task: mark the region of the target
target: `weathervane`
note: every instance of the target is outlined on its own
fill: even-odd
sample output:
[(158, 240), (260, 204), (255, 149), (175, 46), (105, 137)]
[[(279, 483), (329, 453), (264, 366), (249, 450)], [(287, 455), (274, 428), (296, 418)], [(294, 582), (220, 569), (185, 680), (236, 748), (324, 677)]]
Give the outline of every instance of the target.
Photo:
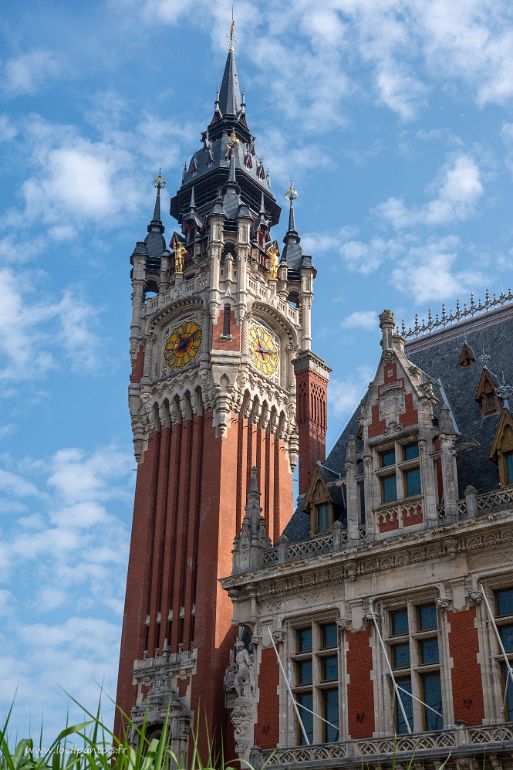
[(235, 33), (235, 23), (234, 19), (233, 4), (232, 7), (232, 14), (231, 19), (230, 32), (226, 36), (229, 41), (229, 51), (233, 54), (235, 49), (234, 44), (238, 42)]
[(166, 181), (161, 175), (161, 169), (159, 169), (159, 171), (158, 175), (154, 178), (153, 182), (153, 186), (157, 189), (159, 190), (165, 187), (166, 185)]
[(292, 180), (290, 180), (290, 185), (289, 189), (285, 192), (285, 196), (290, 202), (292, 206), (292, 202), (298, 198), (298, 193), (294, 188)]

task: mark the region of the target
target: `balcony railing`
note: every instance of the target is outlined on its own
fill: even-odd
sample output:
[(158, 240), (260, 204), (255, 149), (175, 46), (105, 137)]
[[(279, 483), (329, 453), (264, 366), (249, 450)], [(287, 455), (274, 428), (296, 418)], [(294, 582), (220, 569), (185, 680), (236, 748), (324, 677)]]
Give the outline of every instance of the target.
[(460, 726), (438, 732), (420, 733), (404, 736), (343, 741), (336, 743), (314, 745), (262, 751), (261, 757), (268, 767), (283, 768), (310, 766), (348, 766), (353, 759), (357, 767), (365, 766), (361, 760), (387, 760), (395, 755), (397, 758), (414, 756), (419, 760), (423, 757), (442, 757), (474, 754), (497, 753), (502, 751), (510, 756), (513, 749), (513, 722), (477, 727)]
[[(285, 537), (276, 545), (263, 552), (263, 568), (309, 558), (337, 551), (349, 545), (353, 546), (367, 543), (367, 534), (365, 526), (358, 526), (358, 540), (349, 543), (347, 531), (339, 522), (335, 522), (332, 531), (319, 537), (306, 539), (298, 542), (288, 542)], [(457, 502), (458, 516), (471, 518), (478, 515), (513, 507), (513, 487), (477, 495), (473, 492), (467, 494), (466, 498)], [(422, 497), (407, 500), (406, 502), (395, 503), (389, 507), (377, 510), (378, 526), (381, 526), (381, 538), (386, 530), (383, 523), (394, 522), (391, 515), (395, 512), (397, 526), (390, 526), (390, 536), (408, 531), (409, 525), (421, 523), (423, 519)], [(438, 516), (443, 523), (445, 515), (443, 500), (438, 507)]]

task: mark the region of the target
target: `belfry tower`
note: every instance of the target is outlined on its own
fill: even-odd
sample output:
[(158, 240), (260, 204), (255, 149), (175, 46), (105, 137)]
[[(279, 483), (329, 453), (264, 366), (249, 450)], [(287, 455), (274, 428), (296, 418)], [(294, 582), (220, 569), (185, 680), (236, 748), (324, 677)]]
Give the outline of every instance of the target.
[[(258, 468), (261, 502), (268, 536), (276, 542), (293, 511), (292, 471), (302, 450), (310, 463), (309, 436), (318, 435), (323, 410), (309, 410), (309, 383), (325, 406), (327, 373), (316, 374), (319, 359), (311, 353), (310, 313), (315, 272), (311, 258), (303, 254), (293, 217), (295, 190), (289, 189), (290, 220), (281, 257), (270, 228), (279, 221), (280, 209), (270, 189), (269, 177), (249, 131), (231, 43), (212, 119), (202, 136), (202, 145), (184, 167), (181, 186), (171, 201), (171, 214), (180, 223), (167, 250), (160, 210), (160, 194), (165, 180), (157, 176), (155, 209), (144, 241), (138, 242), (131, 257), (133, 310), (130, 343), (132, 367), (129, 401), (138, 467), (120, 659), (117, 700), (122, 711), (141, 723), (145, 712), (152, 730), (158, 732), (169, 705), (172, 717), (174, 749), (181, 754), (187, 750), (188, 728), (197, 717), (208, 720), (210, 732), (224, 723), (223, 678), (234, 639), (231, 601), (217, 580), (231, 573), (233, 540), (240, 530), (253, 465)], [(296, 418), (296, 376), (304, 397), (303, 428), (298, 430)], [(123, 732), (123, 718), (117, 714), (116, 733)], [(317, 459), (323, 459), (324, 446), (316, 446)]]

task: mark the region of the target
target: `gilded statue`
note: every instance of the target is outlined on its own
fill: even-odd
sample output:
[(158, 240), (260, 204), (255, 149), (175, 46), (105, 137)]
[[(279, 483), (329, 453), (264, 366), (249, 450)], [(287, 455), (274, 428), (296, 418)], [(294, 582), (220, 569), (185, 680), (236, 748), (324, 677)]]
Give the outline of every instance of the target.
[(184, 244), (176, 237), (173, 241), (173, 250), (175, 258), (175, 273), (178, 275), (182, 275), (184, 270), (185, 255), (187, 250)]
[(268, 280), (276, 280), (277, 278), (279, 263), (279, 251), (275, 241), (267, 248), (266, 253), (269, 258), (269, 273)]

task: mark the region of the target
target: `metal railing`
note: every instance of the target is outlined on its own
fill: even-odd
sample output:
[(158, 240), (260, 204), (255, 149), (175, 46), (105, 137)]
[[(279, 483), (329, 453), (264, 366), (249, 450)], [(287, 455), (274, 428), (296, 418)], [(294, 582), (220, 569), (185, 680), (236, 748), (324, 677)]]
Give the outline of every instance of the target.
[(426, 754), (445, 757), (450, 753), (457, 757), (459, 748), (472, 747), (483, 752), (502, 750), (510, 754), (513, 749), (513, 723), (509, 722), (501, 724), (475, 727), (461, 726), (436, 732), (418, 733), (404, 736), (350, 740), (335, 743), (267, 750), (260, 753), (267, 766), (277, 768), (326, 763), (336, 765), (338, 760), (345, 760), (343, 764), (347, 766), (347, 760), (377, 759), (381, 760), (396, 756), (415, 754), (419, 759)]

